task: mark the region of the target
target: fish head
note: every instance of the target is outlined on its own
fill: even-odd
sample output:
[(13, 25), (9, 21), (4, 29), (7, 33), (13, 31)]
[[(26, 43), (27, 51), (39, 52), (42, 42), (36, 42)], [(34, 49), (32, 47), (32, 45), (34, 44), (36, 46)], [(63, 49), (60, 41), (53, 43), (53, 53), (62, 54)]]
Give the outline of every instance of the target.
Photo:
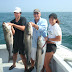
[[(39, 47), (43, 49), (43, 47), (45, 45), (45, 41), (43, 36), (39, 36), (37, 42)], [(43, 51), (42, 49), (42, 54), (43, 52)]]
[(38, 37), (38, 40), (42, 42), (45, 42), (45, 40), (43, 36), (42, 35)]
[(11, 26), (4, 22), (3, 22), (2, 26), (4, 31), (7, 32), (9, 32), (11, 30)]
[(41, 36), (39, 36), (38, 38), (39, 42), (41, 40)]

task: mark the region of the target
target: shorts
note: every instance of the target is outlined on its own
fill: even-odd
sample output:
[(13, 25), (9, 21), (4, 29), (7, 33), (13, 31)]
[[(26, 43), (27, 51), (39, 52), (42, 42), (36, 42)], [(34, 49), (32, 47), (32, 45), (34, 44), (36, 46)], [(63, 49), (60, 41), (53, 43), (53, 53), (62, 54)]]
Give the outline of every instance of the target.
[(54, 52), (55, 53), (57, 48), (56, 44), (47, 44), (46, 52)]
[(31, 58), (34, 60), (36, 60), (36, 54), (37, 48), (32, 48), (31, 51)]
[(24, 44), (22, 43), (14, 42), (13, 47), (13, 52), (12, 50), (13, 54), (15, 54), (19, 52), (19, 54), (25, 55), (25, 54), (24, 50), (25, 52), (24, 48)]

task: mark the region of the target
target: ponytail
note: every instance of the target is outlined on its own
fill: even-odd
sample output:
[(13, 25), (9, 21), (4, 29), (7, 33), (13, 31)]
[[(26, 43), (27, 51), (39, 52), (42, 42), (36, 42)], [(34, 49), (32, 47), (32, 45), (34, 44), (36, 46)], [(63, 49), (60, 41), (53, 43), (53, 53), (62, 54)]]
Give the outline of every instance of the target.
[(57, 19), (56, 23), (60, 24), (59, 23), (61, 22)]

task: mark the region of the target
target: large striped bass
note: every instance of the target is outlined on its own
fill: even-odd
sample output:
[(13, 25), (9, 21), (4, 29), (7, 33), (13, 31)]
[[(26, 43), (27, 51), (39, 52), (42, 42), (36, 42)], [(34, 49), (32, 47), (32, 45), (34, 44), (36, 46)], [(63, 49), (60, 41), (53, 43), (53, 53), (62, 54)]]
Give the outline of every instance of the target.
[(43, 36), (39, 36), (37, 42), (37, 47), (36, 60), (36, 72), (41, 72), (42, 68), (43, 68), (45, 55), (46, 51), (46, 43)]
[(28, 22), (25, 28), (24, 33), (24, 40), (25, 48), (25, 52), (27, 59), (27, 63), (29, 66), (31, 58), (31, 54), (32, 42), (32, 34), (33, 36), (32, 32), (33, 34), (33, 29), (31, 24)]
[(3, 28), (4, 36), (6, 43), (6, 45), (8, 52), (9, 55), (8, 62), (11, 60), (12, 60), (12, 56), (13, 56), (12, 52), (13, 46), (13, 36), (11, 28), (11, 26), (4, 22), (3, 22), (2, 26)]

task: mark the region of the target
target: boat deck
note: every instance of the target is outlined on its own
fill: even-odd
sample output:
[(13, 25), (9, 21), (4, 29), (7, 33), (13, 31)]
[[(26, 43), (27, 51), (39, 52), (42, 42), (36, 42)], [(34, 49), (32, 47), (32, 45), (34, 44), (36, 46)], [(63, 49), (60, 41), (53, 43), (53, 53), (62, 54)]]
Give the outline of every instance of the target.
[[(60, 47), (59, 45), (56, 52), (53, 56), (53, 58), (51, 62), (52, 72), (72, 72), (72, 55), (71, 57), (72, 53), (72, 50), (71, 50), (64, 46), (60, 45)], [(6, 45), (4, 44), (2, 45), (0, 45), (0, 58), (2, 58), (2, 64), (0, 63), (1, 66), (0, 67), (3, 66), (3, 71), (0, 71), (1, 72), (24, 72), (24, 65), (20, 63), (17, 62), (21, 60), (21, 59), (19, 55), (18, 54), (18, 58), (17, 61), (16, 66), (13, 70), (9, 70), (9, 68), (12, 64), (12, 60), (9, 64), (8, 61), (8, 53), (6, 49)], [(36, 72), (36, 69), (35, 69), (31, 72)], [(1, 62), (1, 61), (0, 60), (0, 62)]]
[(69, 64), (72, 68), (72, 50), (67, 48), (67, 47), (61, 45), (59, 46), (58, 47), (56, 53), (56, 54), (62, 58), (67, 64), (68, 62), (68, 66)]
[[(9, 68), (12, 64), (12, 62), (11, 60), (8, 64), (8, 51), (6, 49), (6, 45), (5, 44), (1, 45), (0, 46), (0, 63), (2, 59), (2, 64), (1, 64), (3, 68), (3, 70), (0, 70), (0, 72), (24, 72), (24, 68), (25, 69), (23, 64), (19, 62), (18, 61), (22, 60), (21, 59), (19, 55), (18, 53), (18, 55), (17, 62), (16, 61), (16, 66), (13, 70), (9, 70)], [(31, 72), (35, 72), (37, 70), (35, 69)], [(1, 67), (1, 66), (0, 65), (0, 67)]]
[(3, 63), (3, 72), (24, 72), (24, 66), (20, 64), (16, 63), (16, 67), (12, 70), (9, 70), (9, 67), (13, 64), (11, 63)]

